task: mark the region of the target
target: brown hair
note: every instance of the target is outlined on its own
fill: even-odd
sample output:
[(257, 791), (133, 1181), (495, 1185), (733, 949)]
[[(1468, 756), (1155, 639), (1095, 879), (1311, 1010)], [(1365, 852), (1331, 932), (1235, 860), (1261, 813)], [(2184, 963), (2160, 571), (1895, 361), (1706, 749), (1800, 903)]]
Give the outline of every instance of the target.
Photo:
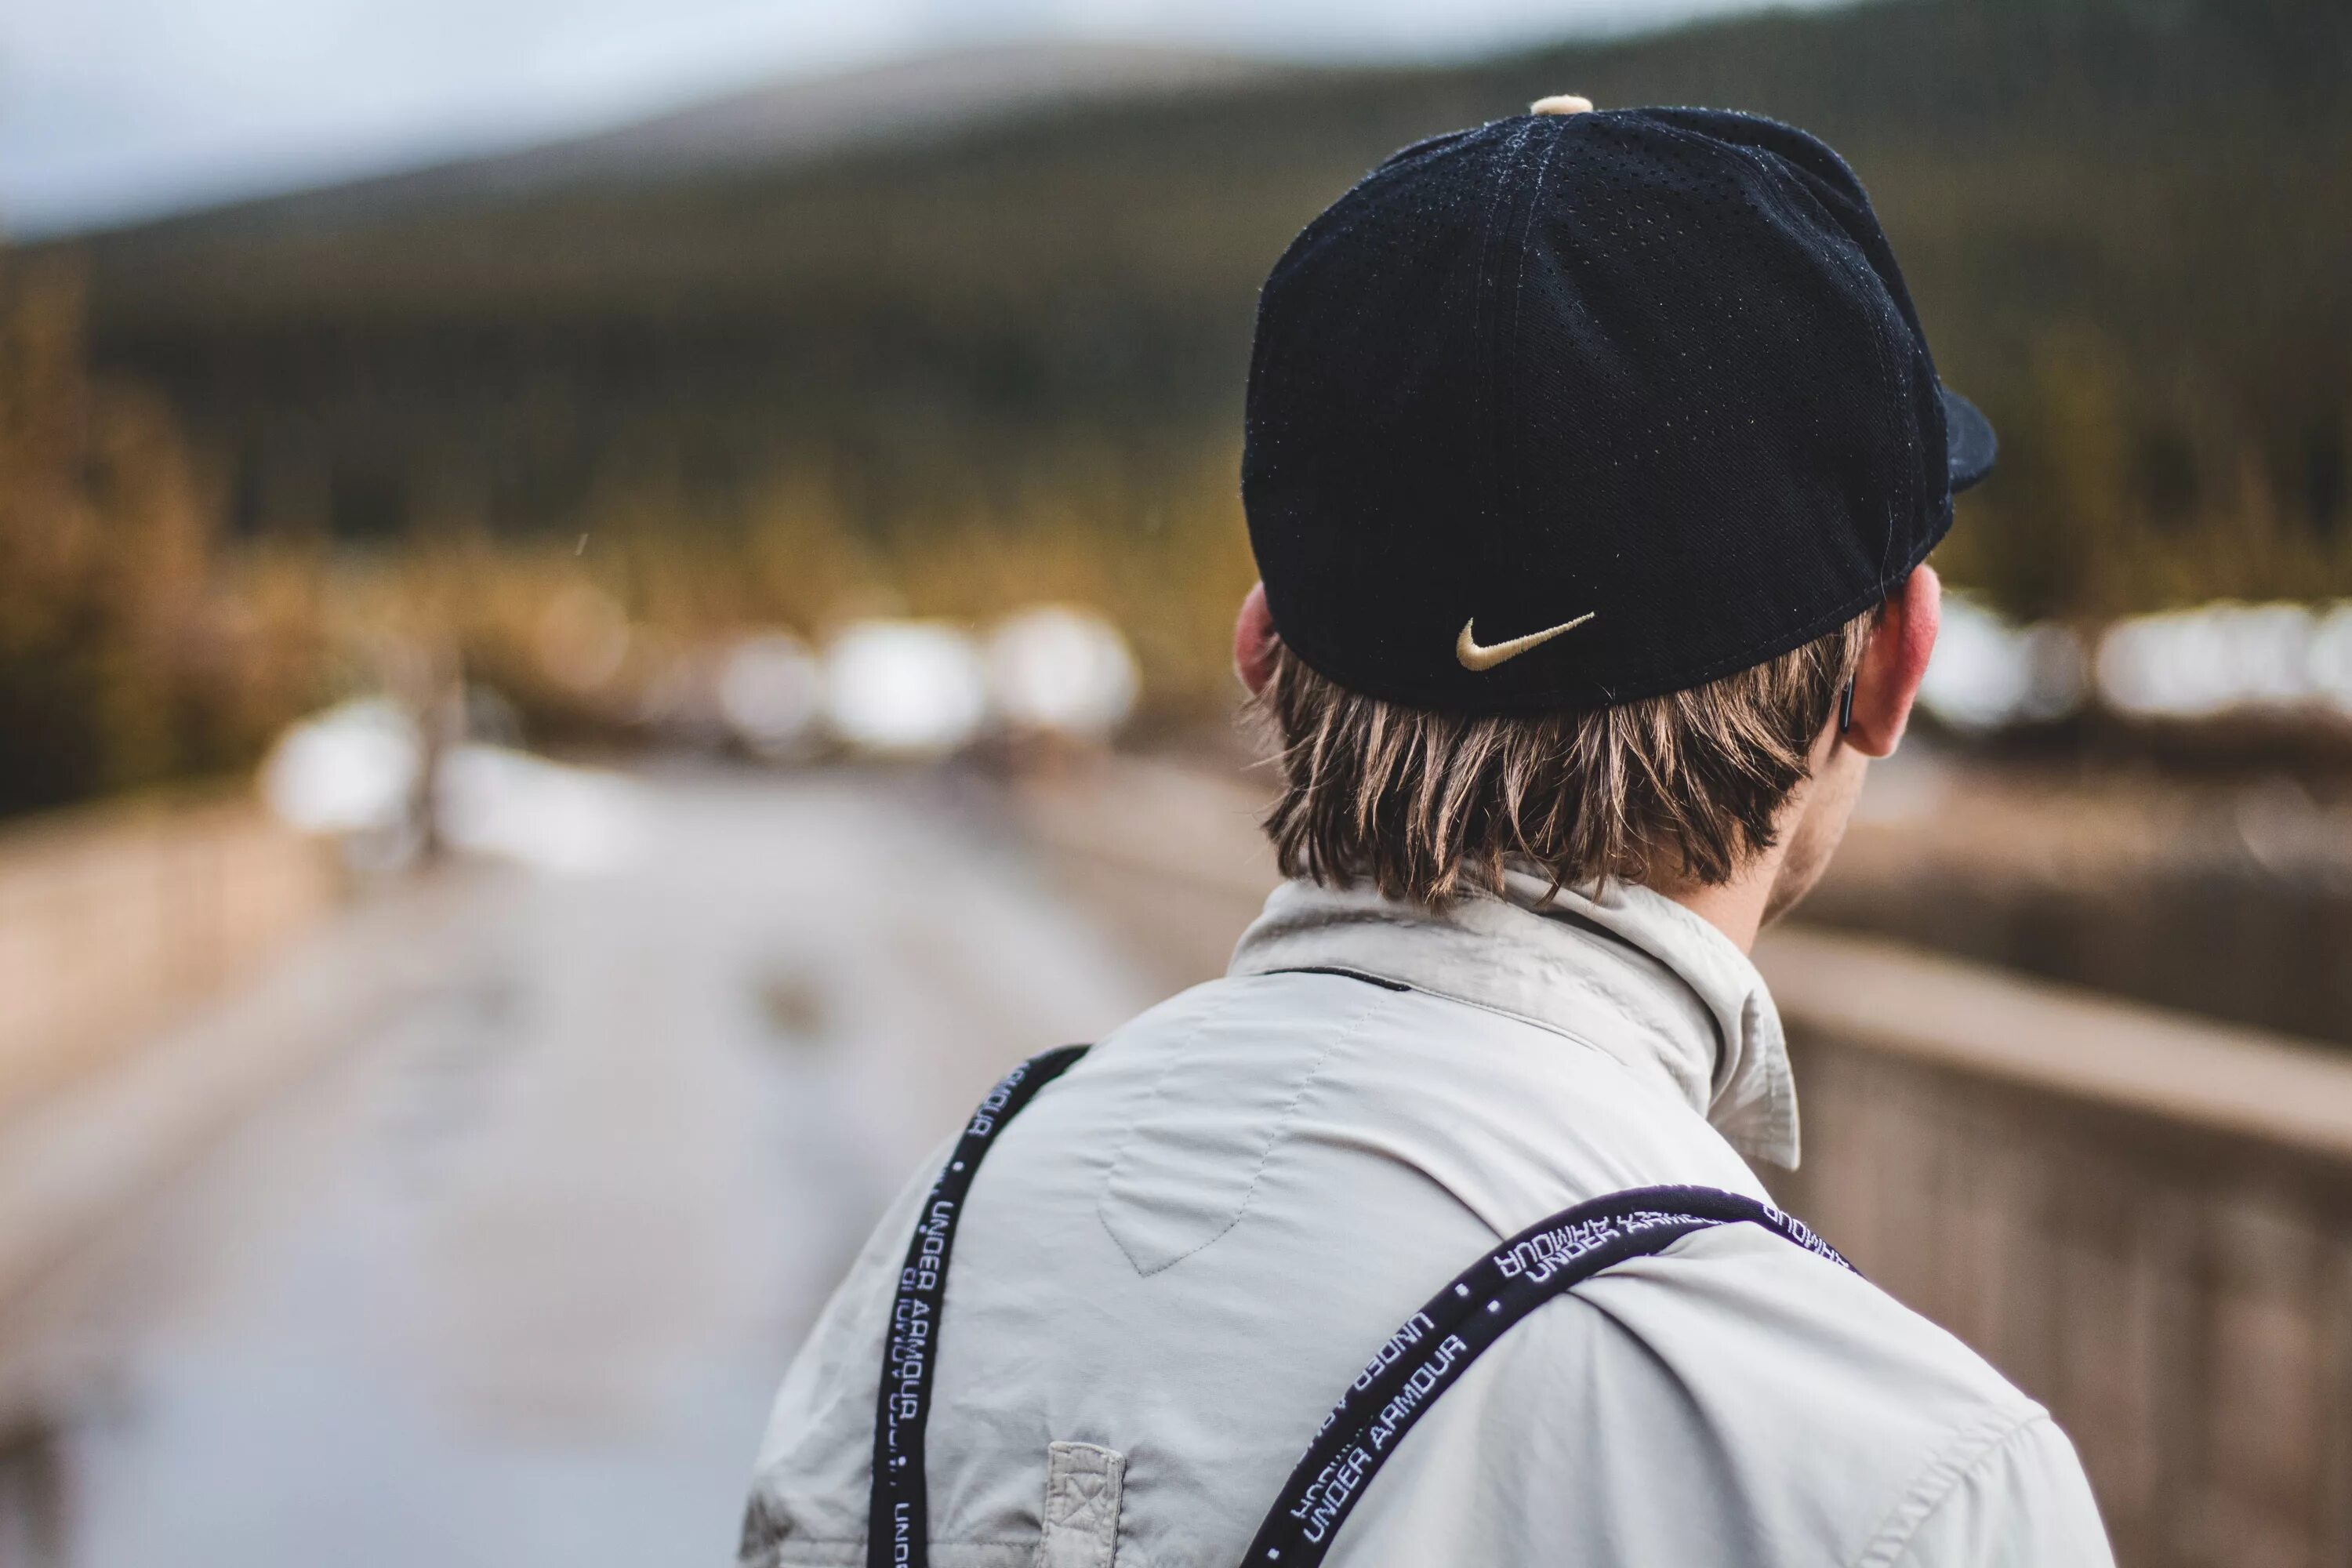
[(1499, 890), (1505, 861), (1524, 862), (1559, 887), (1673, 879), (1718, 885), (1774, 842), (1774, 817), (1793, 790), (1810, 776), (1810, 755), (1878, 619), (1875, 610), (1789, 654), (1696, 688), (1600, 709), (1524, 717), (1472, 716), (1412, 709), (1350, 692), (1319, 675), (1277, 641), (1269, 679), (1252, 705), (1275, 733), (1282, 793), (1264, 823), (1285, 874), (1339, 885), (1369, 880), (1384, 894), (1441, 907), (1474, 889)]

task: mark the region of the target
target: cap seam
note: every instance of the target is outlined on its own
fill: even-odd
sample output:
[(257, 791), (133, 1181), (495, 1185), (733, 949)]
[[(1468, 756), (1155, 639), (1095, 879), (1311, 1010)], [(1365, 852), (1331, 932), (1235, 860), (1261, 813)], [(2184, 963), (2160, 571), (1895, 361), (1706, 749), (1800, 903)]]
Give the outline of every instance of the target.
[[(1546, 142), (1527, 201), (1527, 212), (1515, 256), (1516, 272), (1509, 330), (1512, 345), (1517, 345), (1533, 230), (1538, 219), (1544, 185), (1554, 157), (1572, 119), (1558, 119), (1554, 132)], [(1507, 503), (1516, 510), (1523, 506), (1524, 485), (1515, 482)], [(1509, 402), (1523, 401), (1528, 390), (1522, 384), (1511, 386)], [(1516, 354), (1510, 359), (1515, 372), (1518, 363)], [(1498, 368), (1504, 357), (1498, 351), (1496, 357)], [(1533, 117), (1529, 117), (1529, 132), (1532, 135)]]
[(1500, 356), (1490, 341), (1488, 270), (1495, 246), (1496, 211), (1503, 204), (1519, 153), (1527, 139), (1527, 127), (1517, 120), (1496, 122), (1509, 125), (1505, 158), (1500, 160), (1482, 218), (1473, 280), (1472, 338), (1475, 356), (1473, 379), (1474, 425), (1477, 432), (1478, 485), (1482, 505), (1491, 523), (1501, 512), (1501, 499), (1496, 493), (1496, 433), (1494, 426), (1500, 399), (1490, 385)]

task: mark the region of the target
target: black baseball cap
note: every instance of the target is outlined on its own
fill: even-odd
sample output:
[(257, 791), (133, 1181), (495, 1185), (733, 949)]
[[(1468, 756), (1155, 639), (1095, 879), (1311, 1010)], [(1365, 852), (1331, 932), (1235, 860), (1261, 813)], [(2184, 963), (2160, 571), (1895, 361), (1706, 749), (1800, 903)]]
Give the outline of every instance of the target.
[(1804, 132), (1753, 115), (1683, 107), (1583, 111), (1580, 100), (1551, 100), (1532, 112), (1417, 143), (1390, 157), (1304, 229), (1276, 266), (1261, 294), (1247, 398), (1243, 498), (1276, 629), (1307, 664), (1347, 689), (1415, 707), (1483, 714), (1591, 708), (1687, 688), (1765, 662), (1830, 631), (1883, 601), (1949, 528), (1953, 496), (1990, 469), (1996, 441), (1981, 414), (1942, 386), (1900, 272), (1860, 182), (1833, 151)]

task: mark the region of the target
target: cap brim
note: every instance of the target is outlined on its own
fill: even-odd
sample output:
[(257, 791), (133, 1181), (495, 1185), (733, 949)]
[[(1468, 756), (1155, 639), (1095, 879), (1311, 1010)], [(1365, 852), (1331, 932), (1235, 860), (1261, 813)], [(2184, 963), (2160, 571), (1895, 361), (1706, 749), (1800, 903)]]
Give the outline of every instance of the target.
[(1950, 489), (1955, 493), (1969, 489), (1985, 478), (1993, 469), (1998, 453), (1998, 438), (1989, 421), (1970, 402), (1948, 389), (1939, 387), (1947, 427), (1948, 468)]

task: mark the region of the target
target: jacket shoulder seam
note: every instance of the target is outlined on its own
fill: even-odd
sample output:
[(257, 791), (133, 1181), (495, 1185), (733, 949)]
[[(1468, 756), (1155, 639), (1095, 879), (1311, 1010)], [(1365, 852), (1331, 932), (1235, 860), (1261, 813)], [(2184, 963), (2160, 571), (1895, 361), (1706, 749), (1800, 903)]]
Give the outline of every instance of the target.
[(1963, 1430), (1958, 1440), (1937, 1456), (1916, 1477), (1872, 1536), (1861, 1554), (1853, 1560), (1853, 1568), (1893, 1568), (1916, 1539), (1920, 1530), (1948, 1500), (1961, 1481), (2016, 1439), (2052, 1419), (2047, 1411), (2036, 1406), (2022, 1412), (1992, 1416)]

